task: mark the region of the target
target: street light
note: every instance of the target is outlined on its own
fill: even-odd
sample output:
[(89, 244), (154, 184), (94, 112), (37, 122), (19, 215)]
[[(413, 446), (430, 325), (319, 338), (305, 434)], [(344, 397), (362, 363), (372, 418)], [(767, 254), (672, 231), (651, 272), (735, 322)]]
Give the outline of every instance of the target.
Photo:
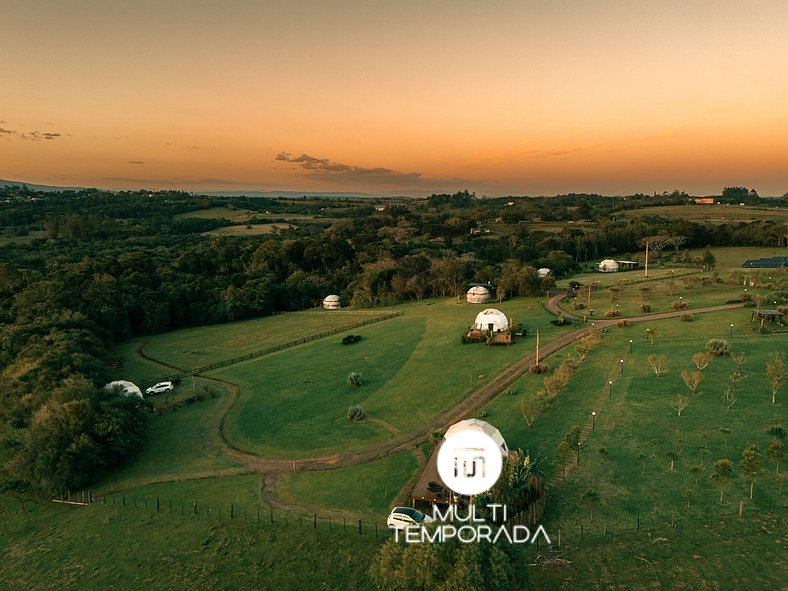
[(579, 465), (580, 463), (580, 457), (581, 445), (580, 441), (578, 441), (577, 446), (577, 453), (576, 464)]
[(595, 432), (595, 420), (596, 412), (594, 411), (592, 411), (592, 432)]
[(734, 325), (732, 322), (730, 325), (730, 335), (732, 338), (732, 336)]
[(633, 341), (631, 338), (629, 341), (629, 350), (630, 354), (632, 351)]
[(620, 372), (622, 376), (624, 373), (624, 359), (620, 359)]
[(613, 397), (612, 396), (612, 388), (613, 384), (612, 380), (609, 380), (608, 384), (609, 388), (609, 398)]

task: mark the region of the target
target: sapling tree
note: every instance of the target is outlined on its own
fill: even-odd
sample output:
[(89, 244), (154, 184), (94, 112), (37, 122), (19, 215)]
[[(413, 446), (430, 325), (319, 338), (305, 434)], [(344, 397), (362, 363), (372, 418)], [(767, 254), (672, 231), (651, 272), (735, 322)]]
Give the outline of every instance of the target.
[(670, 470), (673, 471), (674, 467), (675, 460), (678, 456), (678, 454), (675, 450), (671, 450), (665, 453), (670, 459)]
[(770, 444), (767, 450), (767, 455), (776, 465), (776, 476), (779, 476), (780, 472), (780, 464), (784, 458), (784, 444), (779, 438), (775, 437)]
[(724, 442), (724, 450), (727, 446), (727, 439), (731, 432), (730, 428), (724, 427), (720, 427), (719, 430), (723, 436)]
[(562, 474), (562, 480), (565, 479), (566, 470), (566, 466), (570, 456), (571, 451), (569, 444), (566, 440), (562, 439), (556, 449), (556, 459), (557, 463), (561, 466)]
[(742, 458), (739, 463), (739, 468), (744, 475), (750, 479), (750, 491), (749, 496), (751, 500), (753, 496), (754, 482), (760, 470), (761, 455), (755, 443), (748, 443), (745, 447), (742, 453)]
[(647, 357), (648, 363), (652, 370), (655, 374), (658, 379), (661, 374), (665, 372), (666, 368), (666, 359), (665, 355), (660, 355), (652, 354)]
[(713, 354), (707, 351), (708, 352), (699, 352), (695, 353), (692, 357), (692, 361), (695, 365), (699, 371), (703, 371), (708, 365), (713, 358)]
[(351, 372), (347, 377), (346, 382), (349, 387), (357, 387), (361, 386), (362, 382), (362, 378), (360, 373), (355, 372)]
[(786, 432), (784, 428), (780, 422), (776, 420), (772, 420), (769, 424), (767, 429), (767, 433), (771, 436), (782, 440), (786, 440)]
[(733, 463), (728, 459), (720, 459), (713, 464), (711, 478), (716, 484), (720, 491), (720, 504), (723, 504), (723, 493), (729, 483), (729, 479), (733, 469)]
[(643, 302), (645, 302), (648, 298), (651, 293), (651, 288), (647, 286), (643, 286), (639, 288), (639, 291)]
[(734, 362), (737, 371), (740, 371), (746, 358), (746, 354), (743, 352), (739, 353), (731, 353), (731, 358)]
[(737, 371), (733, 371), (729, 376), (729, 379), (731, 383), (733, 390), (736, 390), (738, 384), (744, 380), (749, 377)]
[(767, 364), (766, 368), (767, 378), (768, 376), (772, 397), (772, 404), (776, 404), (776, 398), (777, 392), (788, 374), (780, 352), (773, 352), (769, 354), (770, 360)]
[(732, 406), (734, 405), (736, 401), (735, 390), (730, 388), (726, 388), (723, 394), (723, 398), (726, 410), (731, 410)]
[(588, 508), (590, 517), (590, 521), (593, 522), (593, 511), (594, 505), (598, 504), (600, 500), (600, 496), (598, 491), (594, 489), (588, 489), (582, 493), (581, 498), (581, 502)]
[(683, 410), (687, 408), (689, 404), (689, 398), (683, 395), (678, 395), (671, 406), (677, 412), (677, 416), (680, 417)]
[(691, 372), (682, 370), (681, 375), (683, 381), (693, 395), (697, 395), (697, 389), (700, 383), (703, 379), (704, 375), (701, 371)]
[(694, 493), (694, 489), (689, 485), (685, 483), (682, 490), (682, 496), (687, 502), (687, 509), (690, 509), (690, 503)]

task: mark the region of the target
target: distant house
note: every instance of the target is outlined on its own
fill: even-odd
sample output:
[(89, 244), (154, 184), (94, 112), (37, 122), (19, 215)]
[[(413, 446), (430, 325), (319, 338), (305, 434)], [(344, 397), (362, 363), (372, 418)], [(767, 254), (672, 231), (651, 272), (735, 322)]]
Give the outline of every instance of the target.
[(329, 295), (323, 300), (322, 307), (329, 310), (339, 309), (341, 308), (340, 299), (339, 295)]
[(695, 197), (694, 200), (695, 204), (714, 204), (715, 202), (715, 198), (711, 197)]
[(615, 260), (609, 259), (605, 259), (598, 264), (597, 270), (601, 272), (619, 272), (619, 264)]

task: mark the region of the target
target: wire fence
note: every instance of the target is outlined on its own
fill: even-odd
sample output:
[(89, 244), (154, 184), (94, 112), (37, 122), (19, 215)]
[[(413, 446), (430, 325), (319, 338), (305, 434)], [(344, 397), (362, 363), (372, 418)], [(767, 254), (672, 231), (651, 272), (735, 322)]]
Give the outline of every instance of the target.
[(239, 356), (183, 371), (160, 378), (156, 380), (146, 379), (140, 381), (139, 386), (142, 390), (150, 384), (167, 381), (176, 382), (187, 377), (199, 375), (206, 372), (263, 356), (322, 338), (403, 315), (403, 311), (395, 311), (362, 320), (346, 325), (290, 341)]

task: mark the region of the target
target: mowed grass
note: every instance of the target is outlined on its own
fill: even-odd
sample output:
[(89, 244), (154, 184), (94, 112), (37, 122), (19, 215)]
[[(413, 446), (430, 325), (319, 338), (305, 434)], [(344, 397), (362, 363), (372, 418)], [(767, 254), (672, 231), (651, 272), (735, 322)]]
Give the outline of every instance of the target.
[(177, 219), (187, 218), (210, 219), (226, 219), (232, 221), (244, 221), (255, 215), (260, 215), (260, 212), (256, 212), (251, 210), (232, 208), (222, 206), (187, 212), (173, 216)]
[(403, 488), (409, 481), (418, 467), (418, 463), (413, 453), (408, 451), (368, 463), (346, 468), (316, 472), (303, 472), (288, 476), (278, 491), (285, 499), (300, 505), (316, 506), (364, 514), (375, 520), (382, 522), (400, 495)]
[[(252, 487), (250, 482), (234, 481), (245, 492), (232, 496), (221, 495), (221, 489), (230, 483), (217, 483), (202, 480), (192, 496), (178, 483), (149, 490), (147, 508), (141, 496), (127, 495), (125, 508), (120, 497), (85, 507), (71, 507), (27, 499), (25, 517), (18, 502), (9, 496), (0, 496), (0, 516), (4, 525), (0, 538), (0, 550), (3, 556), (0, 584), (4, 590), (180, 589), (273, 590), (333, 589), (364, 590), (373, 587), (368, 575), (369, 562), (385, 536), (375, 537), (374, 529), (366, 524), (361, 535), (354, 527), (328, 529), (327, 523), (319, 520), (317, 529), (305, 521), (301, 526), (292, 516), (286, 526), (282, 513), (276, 514), (274, 524), (262, 518), (258, 524), (256, 511), (249, 506), (246, 514), (236, 505), (233, 520), (229, 515), (229, 504), (234, 499), (242, 501)], [(178, 502), (169, 510), (169, 497), (186, 497), (182, 514)], [(201, 500), (212, 495), (215, 499), (209, 515)], [(198, 515), (191, 515), (190, 495), (198, 501)], [(155, 495), (161, 495), (160, 512), (155, 507)], [(220, 497), (224, 502), (221, 515), (217, 507)]]
[[(786, 351), (786, 335), (756, 335), (748, 331), (750, 310), (734, 310), (702, 317), (690, 328), (676, 318), (625, 329), (610, 329), (573, 375), (549, 411), (528, 430), (519, 412), (519, 398), (530, 395), (542, 385), (530, 375), (514, 386), (522, 390), (513, 396), (501, 396), (489, 405), (489, 420), (499, 428), (511, 447), (521, 447), (545, 458), (548, 479), (556, 476), (557, 486), (552, 489), (544, 522), (555, 543), (561, 529), (562, 549), (553, 548), (550, 555), (570, 561), (550, 569), (534, 569), (534, 582), (540, 589), (641, 588), (779, 589), (784, 583), (786, 530), (783, 523), (786, 513), (785, 497), (775, 477), (775, 464), (764, 456), (751, 501), (749, 497), (749, 480), (737, 469), (744, 445), (754, 441), (764, 455), (771, 439), (766, 430), (771, 419), (787, 421), (785, 385), (777, 404), (772, 406), (765, 371), (769, 351)], [(742, 370), (748, 377), (737, 387), (737, 402), (727, 411), (721, 397), (735, 368), (731, 357), (715, 358), (706, 370), (696, 396), (692, 396), (680, 377), (681, 370), (694, 370), (691, 354), (703, 350), (708, 337), (726, 337), (735, 351), (747, 354)], [(562, 483), (554, 452), (561, 438), (573, 423), (584, 427), (597, 400), (602, 405), (579, 461)], [(736, 466), (720, 506), (719, 490), (709, 476), (714, 460), (728, 458)], [(656, 379), (647, 362), (649, 354), (663, 354), (667, 360), (667, 373)], [(672, 407), (678, 394), (686, 394), (691, 401), (680, 417)], [(645, 328), (656, 328), (658, 336), (653, 346), (645, 340)], [(582, 499), (588, 490), (597, 492), (600, 501), (589, 504)], [(737, 519), (740, 500), (744, 502), (744, 519)], [(675, 453), (674, 470), (670, 469), (669, 451)], [(620, 371), (619, 358), (625, 359), (623, 376)], [(606, 383), (613, 378), (612, 397)], [(728, 336), (731, 322), (735, 328), (733, 337)], [(629, 338), (633, 338), (633, 350), (629, 353)]]
[(750, 206), (706, 204), (695, 204), (693, 205), (678, 205), (651, 207), (618, 212), (614, 215), (626, 218), (660, 216), (672, 219), (681, 219), (699, 222), (726, 223), (744, 221), (744, 222), (765, 220), (784, 221), (788, 216), (788, 210), (775, 208), (765, 209)]
[[(395, 435), (381, 426), (367, 421), (351, 422), (346, 419), (347, 407), (358, 403), (373, 417), (386, 421), (395, 429), (406, 434), (432, 424), (437, 416), (459, 402), (486, 379), (530, 352), (535, 340), (530, 336), (509, 347), (487, 347), (481, 344), (461, 345), (460, 338), (482, 307), (446, 299), (402, 306), (404, 316), (354, 330), (363, 340), (347, 347), (341, 344), (341, 336), (330, 337), (264, 358), (227, 367), (210, 374), (240, 385), (240, 399), (225, 420), (225, 434), (232, 443), (242, 449), (268, 456), (294, 458), (356, 450), (364, 446), (391, 440)], [(545, 343), (568, 328), (557, 328), (549, 324), (551, 318), (534, 298), (520, 298), (498, 305), (504, 313), (533, 330), (538, 325)], [(364, 384), (352, 389), (345, 384), (349, 372), (361, 373)]]
[[(144, 353), (156, 359), (184, 369), (227, 359), (276, 345), (350, 325), (371, 318), (370, 313), (358, 313), (348, 310), (339, 310), (309, 313), (296, 313), (257, 318), (238, 322), (180, 330), (149, 337), (144, 346)], [(124, 356), (128, 359), (128, 350)]]
[(264, 224), (237, 225), (221, 227), (204, 233), (203, 234), (219, 236), (258, 236), (271, 234), (278, 230), (289, 229), (293, 227), (291, 224), (274, 223)]

